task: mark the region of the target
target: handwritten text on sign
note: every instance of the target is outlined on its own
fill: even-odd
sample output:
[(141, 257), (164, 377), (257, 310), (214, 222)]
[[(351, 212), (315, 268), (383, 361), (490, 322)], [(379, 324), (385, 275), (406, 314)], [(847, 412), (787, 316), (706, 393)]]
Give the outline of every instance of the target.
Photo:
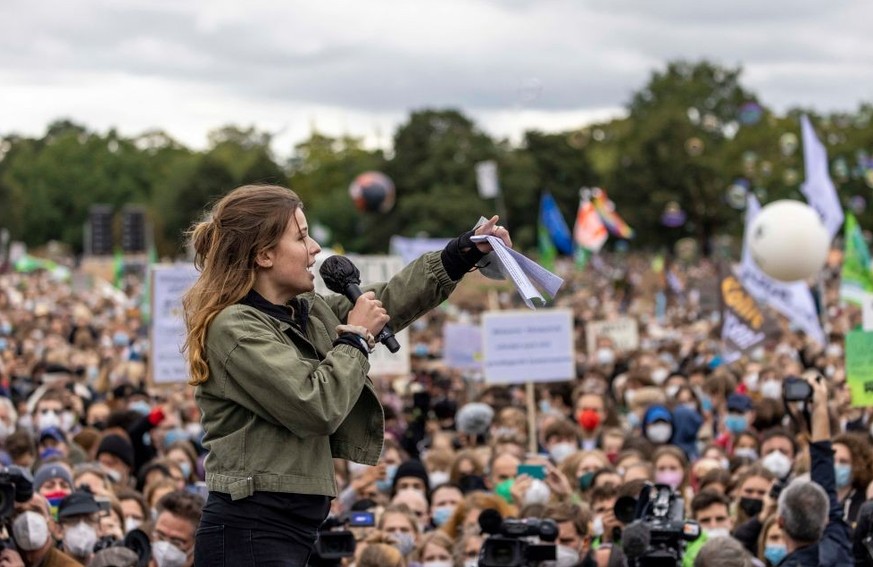
[(575, 368), (573, 342), (573, 323), (571, 310), (556, 310), (531, 312), (523, 311), (490, 312), (483, 315), (482, 328), (485, 380), (491, 383), (507, 383), (546, 382), (568, 380), (575, 378)]

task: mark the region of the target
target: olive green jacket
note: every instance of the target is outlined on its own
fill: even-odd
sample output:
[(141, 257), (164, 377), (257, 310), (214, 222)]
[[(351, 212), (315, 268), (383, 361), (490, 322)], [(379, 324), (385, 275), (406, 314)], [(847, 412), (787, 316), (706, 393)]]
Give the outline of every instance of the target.
[[(256, 491), (264, 491), (336, 496), (336, 487), (332, 458), (342, 458), (374, 466), (380, 456), (384, 438), (384, 417), (380, 401), (367, 375), (370, 362), (359, 349), (345, 344), (332, 345), (337, 335), (334, 327), (344, 322), (353, 304), (343, 296), (309, 293), (300, 297), (309, 307), (309, 318), (304, 332), (253, 307), (237, 303), (222, 310), (208, 327), (206, 353), (210, 378), (196, 388), (196, 398), (201, 410), (205, 433), (203, 444), (209, 452), (205, 462), (207, 489), (230, 494), (233, 500), (248, 497)], [(375, 292), (389, 313), (391, 326), (398, 331), (446, 299), (456, 286), (444, 269), (438, 252), (432, 252), (410, 264), (388, 282), (363, 288)]]

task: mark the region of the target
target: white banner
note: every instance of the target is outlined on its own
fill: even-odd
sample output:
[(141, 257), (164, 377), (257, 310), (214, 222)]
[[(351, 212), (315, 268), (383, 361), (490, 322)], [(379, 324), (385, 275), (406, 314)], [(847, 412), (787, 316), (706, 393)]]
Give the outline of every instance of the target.
[(193, 285), (199, 274), (192, 264), (151, 266), (151, 281), (152, 297), (151, 312), (152, 322), (150, 346), (151, 376), (154, 384), (181, 382), (187, 382), (190, 378), (186, 359), (182, 352), (186, 332), (183, 317), (181, 300), (184, 293)]
[(770, 306), (789, 319), (791, 323), (803, 331), (811, 338), (822, 345), (826, 344), (824, 333), (822, 329), (811, 291), (805, 281), (781, 282), (766, 275), (753, 260), (748, 244), (749, 228), (760, 210), (760, 204), (755, 196), (750, 193), (747, 200), (747, 209), (745, 222), (744, 247), (738, 275), (746, 291), (762, 304)]
[(818, 212), (831, 238), (841, 229), (844, 219), (844, 214), (834, 185), (830, 177), (826, 151), (823, 145), (818, 139), (807, 115), (802, 115), (801, 120), (802, 137), (805, 171), (805, 180), (801, 187), (801, 191), (807, 199), (809, 205)]
[(478, 189), (480, 197), (485, 198), (496, 198), (500, 192), (496, 161), (490, 160), (478, 163), (475, 165)]
[[(397, 353), (391, 353), (382, 345), (377, 345), (375, 352), (370, 355), (370, 375), (376, 376), (408, 374), (411, 370), (409, 346), (409, 331), (405, 329), (396, 333), (395, 336), (401, 348)], [(380, 255), (359, 255), (349, 254), (347, 256), (359, 270), (361, 275), (361, 286), (387, 281), (405, 267), (404, 259), (398, 256)], [(332, 253), (324, 253), (317, 256), (314, 271), (316, 275), (315, 282), (316, 292), (323, 295), (333, 294), (326, 286), (320, 275), (321, 264)]]
[(480, 326), (466, 323), (446, 323), (443, 327), (443, 361), (447, 367), (462, 370), (481, 370), (483, 366), (482, 361), (482, 334)]
[(586, 347), (590, 356), (596, 351), (596, 342), (598, 338), (605, 337), (610, 339), (616, 349), (626, 352), (631, 352), (639, 348), (639, 334), (637, 321), (631, 317), (622, 317), (611, 320), (605, 321), (593, 321), (586, 324)]
[(485, 381), (491, 383), (505, 383), (548, 382), (575, 379), (575, 366), (573, 342), (573, 319), (571, 310), (556, 309), (532, 312), (520, 311), (487, 312), (483, 315), (482, 328)]
[(408, 264), (420, 257), (423, 253), (434, 251), (441, 251), (452, 240), (448, 238), (410, 238), (395, 235), (391, 237), (389, 246), (391, 255), (400, 256), (403, 260), (404, 264)]

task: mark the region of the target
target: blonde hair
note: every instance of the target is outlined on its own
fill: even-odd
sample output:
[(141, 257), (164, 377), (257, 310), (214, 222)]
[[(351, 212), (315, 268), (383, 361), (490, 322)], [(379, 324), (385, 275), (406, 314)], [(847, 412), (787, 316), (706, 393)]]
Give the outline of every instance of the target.
[(219, 312), (243, 298), (255, 283), (257, 254), (276, 245), (284, 233), (291, 218), (302, 205), (300, 198), (290, 189), (272, 185), (247, 185), (235, 189), (218, 201), (206, 219), (193, 225), (188, 234), (195, 253), (194, 266), (202, 273), (182, 299), (187, 335), (183, 349), (187, 354), (191, 378), (189, 383), (194, 386), (206, 382), (209, 372), (205, 345), (208, 326)]

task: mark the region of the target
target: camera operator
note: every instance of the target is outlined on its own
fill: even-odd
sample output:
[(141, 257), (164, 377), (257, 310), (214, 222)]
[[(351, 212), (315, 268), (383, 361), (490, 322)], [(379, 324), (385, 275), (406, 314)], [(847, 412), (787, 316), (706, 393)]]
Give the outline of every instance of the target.
[(836, 497), (835, 482), (834, 455), (830, 438), (830, 420), (828, 410), (828, 394), (826, 384), (822, 376), (808, 376), (804, 377), (812, 389), (811, 440), (809, 448), (811, 459), (811, 482), (795, 480), (782, 491), (778, 499), (777, 522), (782, 530), (788, 552), (779, 567), (835, 566), (852, 565), (851, 539), (848, 525), (842, 520), (843, 512)]
[(80, 563), (56, 547), (54, 539), (51, 534), (54, 530), (54, 522), (47, 499), (37, 492), (28, 502), (21, 504), (16, 503), (15, 514), (12, 523), (12, 534), (16, 549), (6, 548), (0, 554), (0, 564), (4, 567), (32, 566), (49, 567), (82, 567)]

